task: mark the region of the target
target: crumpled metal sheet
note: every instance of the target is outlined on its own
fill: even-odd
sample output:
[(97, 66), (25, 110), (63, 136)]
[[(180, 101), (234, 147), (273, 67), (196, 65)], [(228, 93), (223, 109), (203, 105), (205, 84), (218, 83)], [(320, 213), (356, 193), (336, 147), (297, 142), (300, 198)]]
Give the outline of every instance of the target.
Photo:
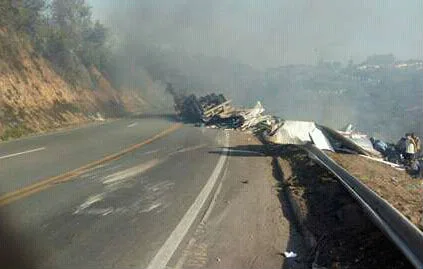
[(334, 152), (334, 150), (331, 144), (321, 130), (316, 127), (310, 134), (311, 139), (312, 141), (316, 146), (318, 148), (322, 150), (328, 150)]
[(265, 139), (266, 139), (270, 142), (277, 144), (290, 144), (303, 145), (309, 143), (314, 143), (319, 149), (326, 150), (334, 151), (333, 147), (322, 131), (318, 128), (314, 122), (300, 121), (285, 121), (276, 129), (271, 133), (269, 135), (265, 135)]
[(373, 145), (369, 137), (365, 134), (355, 131), (338, 131), (339, 134), (350, 140), (357, 145), (366, 151), (372, 154), (373, 155), (379, 155), (379, 153), (375, 150)]
[(311, 142), (310, 134), (316, 127), (315, 122), (297, 121), (291, 121), (287, 120), (275, 131), (270, 135), (266, 136), (266, 139), (270, 142), (278, 144), (293, 144), (302, 145)]

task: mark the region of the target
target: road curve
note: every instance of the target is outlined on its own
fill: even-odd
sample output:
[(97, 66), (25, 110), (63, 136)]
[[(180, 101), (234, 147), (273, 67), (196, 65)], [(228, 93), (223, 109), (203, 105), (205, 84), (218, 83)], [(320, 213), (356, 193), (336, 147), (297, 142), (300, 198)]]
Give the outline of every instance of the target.
[[(154, 265), (153, 261), (165, 256), (172, 256), (167, 251), (174, 251), (183, 238), (174, 237), (181, 231), (187, 232), (199, 213), (203, 211), (211, 193), (218, 178), (224, 162), (223, 155), (209, 153), (225, 145), (224, 132), (190, 127), (174, 128), (175, 124), (167, 119), (150, 119), (126, 119), (69, 131), (0, 144), (0, 189), (2, 197), (10, 196), (17, 198), (1, 204), (2, 219), (10, 225), (18, 236), (16, 240), (26, 251), (24, 256), (32, 268), (145, 268)], [(46, 188), (36, 188), (29, 195), (17, 196), (23, 189), (41, 184), (49, 180)], [(65, 176), (70, 170), (79, 172)]]

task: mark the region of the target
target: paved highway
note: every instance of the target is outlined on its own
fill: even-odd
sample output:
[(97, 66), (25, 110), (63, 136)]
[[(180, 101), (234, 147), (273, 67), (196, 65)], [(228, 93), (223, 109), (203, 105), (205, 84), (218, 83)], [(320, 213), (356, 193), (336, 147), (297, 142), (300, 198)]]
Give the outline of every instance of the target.
[(25, 253), (18, 258), (29, 263), (28, 268), (165, 268), (174, 255), (182, 253), (178, 248), (187, 243), (186, 237), (205, 212), (227, 165), (227, 153), (225, 149), (228, 144), (229, 135), (223, 131), (184, 126), (163, 118), (124, 119), (56, 133), (0, 144), (0, 206), (3, 222), (8, 224), (16, 235), (11, 244)]

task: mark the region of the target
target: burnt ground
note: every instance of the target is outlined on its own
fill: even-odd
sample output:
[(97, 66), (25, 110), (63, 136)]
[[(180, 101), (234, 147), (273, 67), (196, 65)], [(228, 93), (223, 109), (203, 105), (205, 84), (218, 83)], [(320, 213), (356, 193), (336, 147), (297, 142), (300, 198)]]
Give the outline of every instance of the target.
[(286, 203), (286, 193), (290, 192), (294, 201), (298, 206), (297, 221), (313, 234), (317, 242), (308, 255), (307, 263), (330, 268), (413, 268), (402, 254), (390, 240), (376, 227), (369, 221), (360, 208), (331, 173), (319, 166), (309, 159), (306, 152), (294, 146), (285, 146), (280, 149), (280, 158), (275, 159), (279, 163), (281, 184), (283, 190), (280, 194), (281, 203)]

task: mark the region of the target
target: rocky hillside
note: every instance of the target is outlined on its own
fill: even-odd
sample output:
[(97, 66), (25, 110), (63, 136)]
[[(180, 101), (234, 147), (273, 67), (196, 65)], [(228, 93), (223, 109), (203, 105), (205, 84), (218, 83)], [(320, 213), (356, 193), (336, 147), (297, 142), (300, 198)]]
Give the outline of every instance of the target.
[(79, 83), (86, 86), (75, 86), (68, 83), (55, 71), (50, 62), (38, 54), (27, 39), (3, 27), (0, 31), (0, 138), (4, 140), (21, 136), (29, 133), (42, 132), (55, 128), (84, 123), (94, 119), (99, 113), (103, 116), (110, 117), (119, 116), (128, 112), (146, 109), (147, 103), (140, 95), (138, 89), (119, 91), (114, 88), (107, 78), (94, 67), (88, 69), (81, 65), (83, 69), (87, 83)]

